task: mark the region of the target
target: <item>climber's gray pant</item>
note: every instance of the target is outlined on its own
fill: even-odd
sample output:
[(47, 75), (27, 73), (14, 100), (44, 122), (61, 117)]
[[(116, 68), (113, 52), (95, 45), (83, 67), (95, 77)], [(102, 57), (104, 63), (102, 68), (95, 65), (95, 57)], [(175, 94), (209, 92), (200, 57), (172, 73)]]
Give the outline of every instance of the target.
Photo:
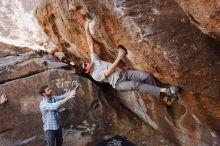
[(153, 76), (149, 73), (143, 71), (135, 70), (125, 70), (120, 73), (120, 76), (117, 82), (116, 83), (116, 89), (123, 92), (124, 91), (132, 91), (132, 90), (144, 92), (152, 96), (158, 97), (159, 99), (160, 95), (160, 89), (161, 88), (157, 87), (156, 82)]

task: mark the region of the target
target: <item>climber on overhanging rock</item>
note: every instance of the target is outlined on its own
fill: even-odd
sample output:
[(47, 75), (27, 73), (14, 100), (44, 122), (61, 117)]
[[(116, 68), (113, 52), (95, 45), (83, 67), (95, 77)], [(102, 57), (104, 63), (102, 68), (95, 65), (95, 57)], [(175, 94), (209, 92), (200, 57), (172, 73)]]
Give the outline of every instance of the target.
[(107, 62), (100, 59), (98, 55), (96, 53), (94, 47), (94, 42), (89, 29), (89, 23), (92, 22), (88, 20), (85, 25), (85, 29), (87, 41), (90, 50), (91, 56), (91, 62), (85, 62), (80, 65), (81, 68), (85, 73), (90, 74), (93, 79), (99, 82), (106, 82), (110, 84), (111, 86), (119, 91), (139, 91), (144, 92), (152, 96), (155, 96), (162, 99), (168, 105), (170, 105), (173, 101), (178, 99), (179, 92), (179, 88), (178, 86), (174, 86), (166, 88), (161, 88), (156, 85), (156, 82), (154, 78), (151, 74), (144, 71), (136, 70), (123, 70), (117, 67), (118, 64), (121, 59), (126, 55), (127, 51), (127, 50), (124, 46), (120, 45), (118, 47), (118, 55), (114, 62), (112, 63)]
[(0, 105), (4, 104), (7, 100), (7, 98), (5, 94), (4, 94), (0, 96)]

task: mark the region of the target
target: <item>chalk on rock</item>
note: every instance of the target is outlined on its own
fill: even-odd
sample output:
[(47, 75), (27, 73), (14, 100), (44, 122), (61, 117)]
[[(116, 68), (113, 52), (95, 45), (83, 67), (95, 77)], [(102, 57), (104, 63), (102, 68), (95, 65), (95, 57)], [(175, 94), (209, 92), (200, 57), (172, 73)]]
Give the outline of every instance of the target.
[(65, 58), (65, 54), (62, 52), (55, 52), (54, 55), (56, 57), (60, 60), (64, 59)]
[(89, 23), (89, 30), (92, 35), (96, 34), (95, 33), (95, 27), (96, 23), (94, 19), (92, 19)]

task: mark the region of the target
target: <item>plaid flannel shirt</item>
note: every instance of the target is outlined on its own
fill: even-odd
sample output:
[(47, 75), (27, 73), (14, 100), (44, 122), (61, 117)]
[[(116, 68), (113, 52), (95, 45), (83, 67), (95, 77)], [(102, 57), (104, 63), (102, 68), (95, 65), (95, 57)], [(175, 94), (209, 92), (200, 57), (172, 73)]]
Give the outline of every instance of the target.
[(66, 94), (59, 96), (52, 96), (51, 100), (50, 101), (44, 97), (40, 104), (40, 108), (42, 115), (43, 127), (44, 131), (49, 130), (57, 130), (61, 128), (60, 111), (59, 113), (60, 101), (58, 100), (61, 100), (67, 96), (68, 96), (69, 93), (66, 93)]

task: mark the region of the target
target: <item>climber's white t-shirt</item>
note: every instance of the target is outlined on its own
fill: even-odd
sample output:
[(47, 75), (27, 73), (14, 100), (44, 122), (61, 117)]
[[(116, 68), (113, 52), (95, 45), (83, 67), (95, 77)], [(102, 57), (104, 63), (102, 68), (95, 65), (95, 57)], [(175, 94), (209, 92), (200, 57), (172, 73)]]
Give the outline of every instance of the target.
[(114, 89), (115, 87), (115, 85), (118, 79), (119, 79), (119, 75), (122, 70), (120, 68), (116, 68), (115, 71), (116, 72), (113, 72), (110, 76), (106, 77), (105, 78), (104, 71), (108, 69), (112, 64), (108, 62), (100, 60), (99, 56), (98, 55), (94, 53), (95, 54), (91, 54), (91, 62), (94, 68), (94, 71), (91, 73), (90, 74), (94, 80), (98, 81), (99, 82), (105, 82), (110, 84)]

